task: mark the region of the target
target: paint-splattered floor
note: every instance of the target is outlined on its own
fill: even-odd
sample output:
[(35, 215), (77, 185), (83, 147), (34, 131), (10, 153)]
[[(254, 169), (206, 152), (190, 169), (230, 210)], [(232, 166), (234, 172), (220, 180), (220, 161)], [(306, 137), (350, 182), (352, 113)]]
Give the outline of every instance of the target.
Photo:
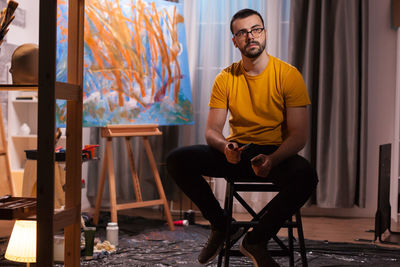
[[(120, 237), (118, 250), (111, 254), (96, 254), (93, 260), (81, 260), (81, 266), (151, 266), (155, 267), (162, 266), (203, 266), (196, 262), (198, 253), (207, 239), (209, 232), (207, 227), (196, 225), (192, 225), (185, 227), (176, 227), (176, 231), (170, 232), (164, 221), (158, 220), (150, 220), (138, 217), (119, 216)], [(369, 244), (336, 243), (306, 240), (307, 254), (309, 266), (400, 266), (400, 249), (384, 248)], [(0, 266), (24, 266), (24, 264), (13, 263), (3, 259), (7, 240), (0, 240)], [(231, 257), (230, 266), (252, 266), (251, 261), (244, 257)], [(103, 241), (105, 237), (105, 223), (108, 219), (106, 215), (99, 224), (95, 235)], [(283, 266), (289, 266), (287, 257), (277, 257), (276, 260)], [(295, 266), (301, 266), (300, 254), (295, 254)], [(217, 258), (212, 263), (206, 266), (217, 266)], [(270, 242), (269, 247), (274, 248), (274, 242)], [(64, 266), (60, 263), (55, 266)]]

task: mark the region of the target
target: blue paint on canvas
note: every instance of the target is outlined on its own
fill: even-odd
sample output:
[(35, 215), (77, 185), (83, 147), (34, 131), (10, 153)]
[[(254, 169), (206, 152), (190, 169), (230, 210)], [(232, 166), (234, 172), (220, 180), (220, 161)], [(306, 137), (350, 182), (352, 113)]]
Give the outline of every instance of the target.
[[(142, 124), (155, 123), (161, 125), (170, 125), (189, 124), (193, 123), (191, 90), (187, 56), (185, 29), (183, 21), (183, 5), (159, 0), (148, 1), (142, 0), (122, 0), (118, 1), (104, 0), (86, 0), (85, 19), (84, 72), (84, 98), (83, 127), (94, 127), (115, 124)], [(67, 5), (65, 0), (60, 0), (59, 4), (57, 38), (57, 80), (66, 82), (67, 45)], [(65, 126), (66, 106), (65, 101), (57, 101), (57, 126)]]

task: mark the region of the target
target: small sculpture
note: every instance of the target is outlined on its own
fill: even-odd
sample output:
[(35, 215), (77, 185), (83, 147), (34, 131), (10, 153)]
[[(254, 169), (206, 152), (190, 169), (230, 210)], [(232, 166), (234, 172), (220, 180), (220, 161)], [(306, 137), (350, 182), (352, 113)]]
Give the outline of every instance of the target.
[(15, 50), (12, 55), (10, 72), (12, 75), (13, 84), (38, 84), (38, 58), (39, 52), (38, 45), (29, 43), (18, 46)]

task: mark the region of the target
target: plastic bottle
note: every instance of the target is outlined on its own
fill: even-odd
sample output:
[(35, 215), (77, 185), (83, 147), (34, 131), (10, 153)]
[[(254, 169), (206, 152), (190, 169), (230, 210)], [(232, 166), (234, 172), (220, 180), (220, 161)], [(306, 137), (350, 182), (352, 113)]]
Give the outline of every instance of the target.
[(118, 230), (119, 232), (118, 224), (115, 222), (109, 222), (106, 229), (106, 239), (113, 245), (118, 246)]

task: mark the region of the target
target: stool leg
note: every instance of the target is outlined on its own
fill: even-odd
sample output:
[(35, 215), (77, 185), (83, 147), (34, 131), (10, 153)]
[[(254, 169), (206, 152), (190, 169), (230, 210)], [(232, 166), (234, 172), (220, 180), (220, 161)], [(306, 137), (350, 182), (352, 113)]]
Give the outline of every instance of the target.
[(288, 232), (288, 236), (289, 254), (289, 266), (294, 266), (294, 253), (293, 238), (294, 240), (293, 233), (292, 218), (291, 216), (289, 220)]
[(227, 211), (228, 215), (227, 223), (226, 236), (224, 254), (225, 259), (224, 260), (224, 266), (227, 267), (229, 266), (229, 262), (230, 242), (230, 236), (232, 219), (233, 205), (233, 204), (234, 182), (228, 182), (227, 180), (227, 184), (226, 191), (227, 197), (225, 200), (225, 210)]
[(224, 250), (221, 250), (221, 251), (218, 256), (218, 260), (217, 267), (221, 267), (222, 265), (222, 260), (224, 252)]
[[(230, 185), (228, 181), (227, 180), (226, 189), (224, 203), (224, 210), (227, 211), (229, 206), (229, 192), (231, 192), (230, 187)], [(218, 256), (218, 265), (216, 266), (221, 267), (222, 265), (222, 260), (225, 254), (226, 246), (226, 240), (228, 239), (225, 239), (225, 248), (223, 248), (220, 252)], [(226, 235), (228, 235), (228, 232), (226, 232)]]
[(304, 267), (308, 267), (308, 263), (306, 253), (306, 251), (304, 237), (302, 223), (300, 211), (297, 211), (295, 217), (296, 215), (296, 219), (298, 235), (300, 250), (302, 262), (302, 266)]

